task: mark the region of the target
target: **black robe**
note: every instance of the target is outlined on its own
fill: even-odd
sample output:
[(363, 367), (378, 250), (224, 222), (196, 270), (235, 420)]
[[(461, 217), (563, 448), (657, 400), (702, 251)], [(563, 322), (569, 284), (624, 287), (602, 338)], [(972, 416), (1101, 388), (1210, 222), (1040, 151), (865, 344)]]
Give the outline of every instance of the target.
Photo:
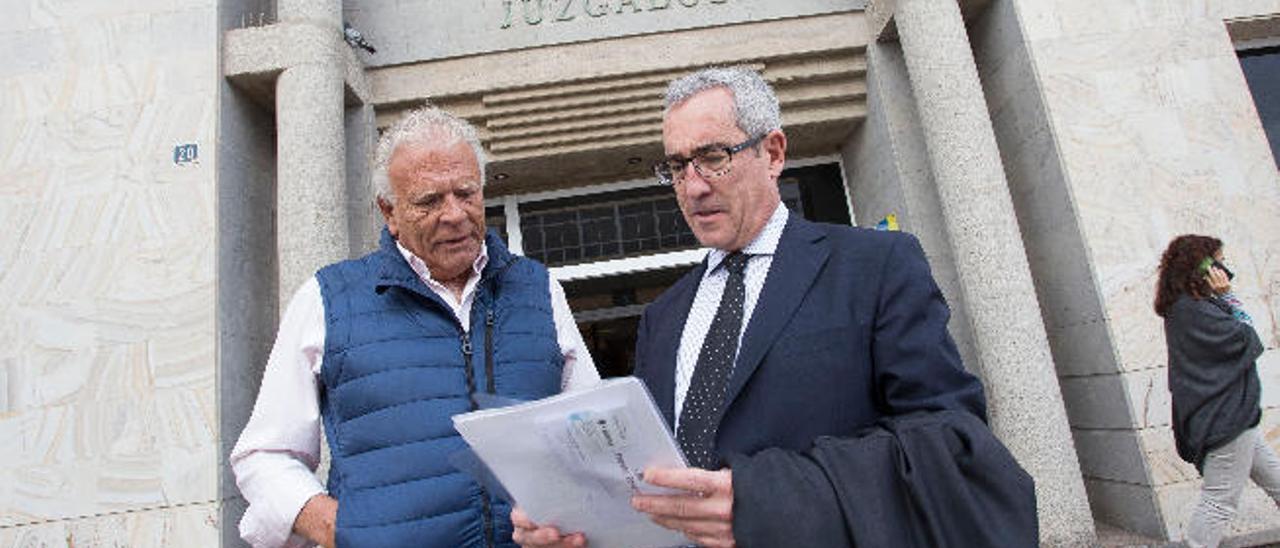
[(751, 456), (729, 455), (734, 491), (734, 534), (739, 546), (904, 547), (1006, 547), (1037, 546), (1039, 542), (1034, 482), (979, 418), (967, 412), (945, 411), (886, 418), (851, 438), (820, 437), (809, 451), (801, 453), (772, 449)]

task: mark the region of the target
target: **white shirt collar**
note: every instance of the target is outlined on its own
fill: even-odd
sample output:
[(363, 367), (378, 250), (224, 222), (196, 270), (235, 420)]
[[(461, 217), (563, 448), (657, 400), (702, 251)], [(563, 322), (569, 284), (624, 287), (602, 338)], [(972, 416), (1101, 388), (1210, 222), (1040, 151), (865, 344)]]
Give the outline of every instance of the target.
[[(428, 287), (437, 288), (446, 288), (444, 284), (432, 278), (428, 268), (424, 261), (396, 240), (396, 245), (398, 249), (413, 270)], [(487, 264), (487, 246), (482, 242), (480, 247), (480, 251), (472, 265), (472, 273), (469, 277), (469, 281), (479, 276)]]
[[(758, 235), (741, 250), (745, 255), (774, 255), (789, 216), (789, 211), (783, 203), (779, 202), (766, 224)], [(730, 252), (718, 249), (712, 248), (707, 255), (707, 268), (704, 277), (715, 271), (721, 262)]]

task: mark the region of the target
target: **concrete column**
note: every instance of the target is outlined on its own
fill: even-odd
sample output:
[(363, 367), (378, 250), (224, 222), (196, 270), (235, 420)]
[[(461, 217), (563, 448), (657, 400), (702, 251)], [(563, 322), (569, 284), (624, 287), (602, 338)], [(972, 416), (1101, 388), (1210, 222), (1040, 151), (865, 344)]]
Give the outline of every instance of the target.
[(281, 23), (317, 27), (324, 33), (299, 32), (300, 39), (314, 42), (305, 46), (321, 52), (310, 60), (284, 69), (276, 83), (277, 165), (277, 253), (279, 264), (279, 300), (282, 313), (297, 287), (320, 267), (348, 257), (350, 240), (347, 202), (344, 85), (345, 73), (342, 59), (328, 50), (334, 45), (321, 38), (331, 30), (333, 43), (341, 40), (342, 13), (340, 0), (277, 0), (277, 18)]
[(1092, 544), (1095, 532), (1061, 394), (1027, 260), (995, 138), (961, 13), (956, 0), (898, 0), (893, 14), (919, 113), (931, 168), (934, 173), (978, 356), (985, 377), (992, 429), (1035, 479), (1042, 542), (1052, 545)]
[(347, 192), (345, 183), (346, 161), (344, 126), (344, 82), (342, 69), (337, 63), (306, 63), (283, 70), (276, 84), (277, 147), (277, 251), (279, 263), (279, 292), (281, 312), (298, 286), (321, 266), (347, 258), (349, 251)]

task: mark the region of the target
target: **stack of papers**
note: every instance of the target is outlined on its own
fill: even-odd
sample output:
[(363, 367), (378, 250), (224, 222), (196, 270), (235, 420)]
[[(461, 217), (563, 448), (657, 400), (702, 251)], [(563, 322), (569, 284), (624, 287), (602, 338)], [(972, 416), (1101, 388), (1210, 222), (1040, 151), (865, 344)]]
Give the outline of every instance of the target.
[(452, 417), (456, 428), (528, 516), (539, 524), (556, 526), (564, 533), (583, 532), (593, 548), (639, 548), (689, 545), (689, 540), (680, 534), (654, 524), (647, 515), (634, 510), (629, 503), (633, 494), (670, 494), (676, 491), (645, 484), (642, 479), (646, 467), (687, 467), (684, 458), (643, 383), (634, 377), (607, 380), (592, 388), (507, 407), (481, 410)]

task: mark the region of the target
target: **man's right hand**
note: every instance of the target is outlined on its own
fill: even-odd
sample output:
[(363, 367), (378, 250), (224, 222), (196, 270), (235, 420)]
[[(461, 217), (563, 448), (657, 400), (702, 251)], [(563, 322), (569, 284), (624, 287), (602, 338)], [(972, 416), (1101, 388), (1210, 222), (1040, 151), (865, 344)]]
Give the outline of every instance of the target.
[(335, 546), (335, 530), (338, 502), (327, 494), (320, 493), (312, 497), (307, 501), (295, 520), (293, 529), (296, 533), (325, 548), (331, 548)]
[(576, 533), (569, 535), (562, 535), (557, 528), (549, 526), (540, 526), (533, 522), (518, 507), (511, 512), (511, 520), (514, 527), (513, 540), (524, 548), (585, 548), (587, 544), (585, 537), (582, 533)]

